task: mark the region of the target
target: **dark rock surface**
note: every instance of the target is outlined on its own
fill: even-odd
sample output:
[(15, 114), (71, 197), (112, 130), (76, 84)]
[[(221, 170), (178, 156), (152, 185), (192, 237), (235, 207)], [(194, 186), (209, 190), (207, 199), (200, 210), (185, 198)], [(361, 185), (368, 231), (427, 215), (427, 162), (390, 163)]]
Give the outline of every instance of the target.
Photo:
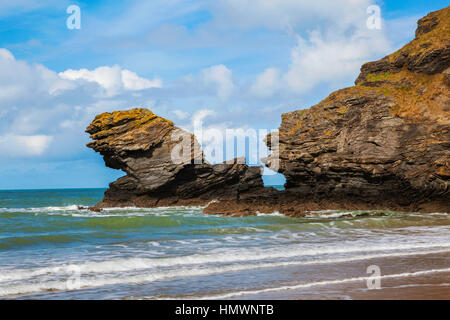
[[(172, 205), (204, 205), (210, 201), (222, 198), (238, 199), (241, 194), (249, 190), (262, 187), (261, 167), (249, 167), (236, 160), (231, 163), (212, 165), (204, 161), (203, 153), (198, 143), (193, 135), (177, 127), (170, 121), (155, 115), (150, 110), (142, 109), (127, 110), (100, 114), (86, 130), (94, 141), (88, 144), (89, 147), (102, 154), (106, 165), (111, 168), (123, 170), (127, 175), (110, 184), (103, 201), (96, 208), (132, 206), (148, 207)], [(184, 154), (180, 152), (181, 141), (188, 141)]]
[[(435, 209), (450, 211), (450, 100), (448, 75), (450, 64), (449, 54), (450, 42), (450, 8), (432, 13), (420, 20), (416, 39), (397, 52), (378, 61), (363, 65), (355, 86), (337, 91), (318, 104), (308, 109), (282, 114), (282, 123), (279, 129), (280, 142), (279, 151), (271, 157), (279, 156), (281, 173), (285, 174), (287, 189), (300, 195), (312, 195), (319, 198), (340, 199), (352, 199), (356, 201), (378, 202), (380, 207), (394, 205), (419, 208), (426, 203), (440, 203)], [(426, 48), (419, 46), (424, 42), (431, 44)]]

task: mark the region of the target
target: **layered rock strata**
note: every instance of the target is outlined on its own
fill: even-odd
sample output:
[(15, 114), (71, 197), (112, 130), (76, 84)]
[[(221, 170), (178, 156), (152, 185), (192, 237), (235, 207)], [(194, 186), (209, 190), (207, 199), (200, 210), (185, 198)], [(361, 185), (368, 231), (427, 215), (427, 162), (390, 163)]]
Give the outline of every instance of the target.
[[(450, 7), (432, 13), (419, 20), (414, 40), (396, 52), (377, 61), (364, 64), (354, 86), (333, 92), (324, 100), (308, 109), (283, 114), (279, 134), (279, 146), (272, 146), (270, 136), (265, 140), (274, 153), (265, 160), (269, 168), (276, 160), (279, 164), (277, 170), (286, 177), (285, 191), (278, 191), (272, 188), (263, 188), (259, 167), (250, 167), (240, 164), (222, 164), (213, 166), (203, 161), (203, 155), (194, 137), (178, 128), (171, 122), (143, 109), (103, 114), (97, 117), (87, 130), (94, 141), (87, 146), (101, 153), (109, 167), (123, 170), (128, 174), (111, 184), (100, 207), (129, 205), (150, 206), (201, 204), (216, 200), (205, 208), (204, 213), (234, 215), (278, 212), (293, 216), (301, 216), (310, 211), (330, 209), (373, 209), (427, 212), (450, 212)], [(171, 137), (174, 133), (191, 137), (189, 156), (183, 164), (174, 164), (170, 157), (176, 144)]]
[(96, 206), (97, 208), (130, 206), (149, 207), (175, 205), (203, 205), (213, 200), (226, 198), (236, 200), (243, 193), (251, 189), (257, 189), (263, 187), (261, 175), (262, 167), (250, 167), (237, 161), (214, 165), (207, 163), (204, 159), (203, 153), (197, 141), (193, 135), (175, 126), (171, 121), (157, 116), (148, 109), (133, 109), (126, 111), (99, 114), (86, 130), (93, 140), (88, 146), (101, 154), (104, 158), (105, 164), (110, 168), (122, 170), (127, 174), (111, 184), (105, 195), (104, 200)]
[[(275, 211), (294, 216), (303, 215), (309, 211), (331, 209), (382, 209), (425, 212), (450, 212), (450, 98), (449, 94), (450, 78), (450, 11), (448, 7), (442, 10), (434, 12), (419, 20), (415, 39), (396, 52), (377, 61), (364, 64), (354, 86), (337, 91), (313, 107), (284, 114), (279, 131), (280, 143), (266, 162), (269, 167), (275, 158), (279, 161), (279, 172), (286, 176), (285, 192), (265, 192), (220, 209), (220, 203), (211, 204), (204, 212), (209, 213), (221, 212), (229, 215), (250, 213), (257, 211), (266, 213)], [(270, 148), (270, 136), (266, 140)]]

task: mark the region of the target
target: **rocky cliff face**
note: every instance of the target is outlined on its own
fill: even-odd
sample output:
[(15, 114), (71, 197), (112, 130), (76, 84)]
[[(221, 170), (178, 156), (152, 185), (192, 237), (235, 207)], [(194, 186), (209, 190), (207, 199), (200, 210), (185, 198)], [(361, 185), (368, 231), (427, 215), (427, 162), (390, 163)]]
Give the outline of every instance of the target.
[(110, 188), (106, 191), (104, 200), (96, 207), (132, 206), (151, 207), (156, 206), (205, 204), (210, 201), (224, 198), (235, 199), (250, 189), (256, 189), (263, 186), (261, 175), (261, 167), (249, 167), (245, 164), (231, 163), (212, 165), (205, 161), (200, 146), (193, 135), (177, 127), (170, 121), (155, 115), (150, 110), (142, 109), (134, 109), (127, 111), (121, 111), (99, 114), (86, 130), (94, 141), (87, 145), (104, 156), (105, 164), (109, 167), (123, 170), (127, 175), (110, 184)]
[(450, 210), (450, 97), (449, 93), (450, 77), (450, 7), (432, 13), (419, 21), (415, 39), (398, 51), (378, 61), (364, 64), (355, 86), (337, 91), (318, 104), (308, 109), (282, 114), (282, 123), (279, 129), (280, 140), (279, 153), (275, 155), (280, 157), (280, 171), (287, 179), (286, 188), (301, 195), (312, 195), (319, 197), (358, 199), (383, 203), (390, 199), (399, 204), (409, 205), (416, 204), (417, 209), (427, 202), (438, 201), (443, 209)]
[[(354, 86), (334, 92), (324, 100), (311, 108), (283, 114), (279, 131), (280, 145), (271, 147), (269, 136), (266, 140), (273, 153), (266, 161), (268, 167), (279, 157), (279, 170), (287, 179), (285, 192), (263, 187), (260, 168), (236, 163), (213, 165), (204, 162), (201, 149), (194, 136), (176, 127), (168, 120), (158, 117), (148, 110), (142, 109), (100, 114), (87, 129), (93, 141), (87, 145), (103, 155), (107, 166), (125, 171), (127, 175), (112, 183), (98, 207), (134, 205), (144, 207), (173, 205), (204, 204), (212, 200), (217, 200), (206, 207), (204, 213), (242, 215), (278, 211), (287, 215), (298, 216), (308, 211), (331, 209), (384, 209), (425, 212), (450, 212), (450, 7), (430, 14), (419, 21), (415, 39), (396, 52), (378, 61), (364, 64)], [(174, 163), (173, 154), (179, 153), (177, 139), (173, 137), (188, 137), (188, 152), (183, 153), (182, 161)]]

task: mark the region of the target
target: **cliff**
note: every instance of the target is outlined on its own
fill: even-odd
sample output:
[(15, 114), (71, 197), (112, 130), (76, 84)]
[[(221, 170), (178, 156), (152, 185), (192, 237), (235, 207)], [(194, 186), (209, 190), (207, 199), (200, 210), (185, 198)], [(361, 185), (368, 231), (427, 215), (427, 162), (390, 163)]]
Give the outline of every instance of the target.
[[(286, 178), (285, 191), (277, 191), (272, 188), (263, 188), (260, 167), (251, 167), (237, 163), (213, 165), (205, 163), (201, 149), (193, 135), (178, 128), (170, 121), (156, 116), (149, 110), (142, 109), (100, 114), (87, 129), (93, 141), (87, 145), (103, 155), (107, 166), (125, 171), (127, 175), (112, 183), (103, 200), (97, 207), (134, 205), (144, 207), (175, 205), (205, 204), (213, 200), (205, 209), (205, 213), (233, 215), (246, 215), (261, 212), (269, 213), (276, 211), (293, 216), (302, 216), (308, 211), (331, 209), (384, 209), (423, 212), (450, 212), (450, 206), (450, 26), (450, 7), (432, 13), (419, 20), (415, 39), (396, 52), (377, 61), (364, 64), (354, 86), (333, 92), (324, 100), (308, 109), (283, 114), (279, 130), (280, 144), (265, 161), (269, 168), (275, 159), (279, 159), (279, 170)], [(173, 163), (173, 155), (178, 145), (176, 137), (189, 137), (189, 152), (185, 152), (181, 163)], [(271, 139), (269, 135), (266, 140), (269, 147)]]
[(104, 199), (95, 208), (132, 206), (149, 207), (175, 205), (204, 205), (210, 201), (225, 198), (234, 200), (247, 190), (263, 187), (261, 175), (262, 167), (249, 167), (236, 161), (229, 163), (211, 165), (204, 160), (203, 153), (197, 141), (193, 135), (175, 126), (171, 121), (157, 116), (147, 109), (134, 109), (126, 111), (99, 114), (86, 130), (93, 141), (88, 146), (103, 155), (105, 163), (108, 167), (122, 170), (127, 174), (110, 184), (110, 188), (106, 191)]
[(392, 199), (397, 203), (406, 205), (437, 200), (449, 200), (450, 168), (450, 97), (449, 93), (450, 77), (450, 6), (442, 10), (434, 12), (419, 20), (415, 39), (396, 52), (378, 61), (364, 64), (354, 86), (334, 92), (324, 100), (311, 108), (283, 114), (279, 131), (280, 139), (279, 154), (273, 155), (280, 157), (280, 171), (287, 179), (286, 188), (304, 194), (332, 197), (354, 197), (367, 200)]
[[(421, 212), (450, 212), (450, 98), (449, 94), (450, 78), (450, 7), (432, 13), (419, 20), (415, 39), (396, 52), (377, 61), (364, 64), (354, 86), (333, 92), (324, 100), (308, 109), (283, 114), (279, 132), (280, 142), (265, 162), (270, 167), (274, 157), (279, 159), (279, 172), (286, 176), (285, 192), (264, 192), (223, 208), (217, 202), (207, 207), (205, 213), (219, 212), (231, 215), (248, 212), (271, 212), (275, 211), (294, 216), (303, 215), (306, 211), (332, 209), (384, 209)], [(271, 139), (269, 135), (266, 139), (269, 148)]]

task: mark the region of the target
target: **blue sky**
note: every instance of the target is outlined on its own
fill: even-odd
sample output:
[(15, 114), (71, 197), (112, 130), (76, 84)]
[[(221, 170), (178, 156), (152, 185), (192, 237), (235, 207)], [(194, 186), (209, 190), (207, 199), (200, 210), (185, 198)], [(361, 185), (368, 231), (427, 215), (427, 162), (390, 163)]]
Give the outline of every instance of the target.
[[(378, 59), (400, 47), (413, 38), (417, 19), (447, 5), (447, 1), (425, 1), (319, 0), (313, 1), (291, 0), (216, 0), (127, 1), (2, 0), (0, 4), (0, 136), (0, 189), (38, 188), (104, 187), (123, 173), (105, 167), (100, 156), (84, 146), (90, 139), (83, 131), (97, 113), (140, 106), (146, 107), (188, 130), (193, 130), (194, 119), (202, 119), (205, 129), (240, 129), (273, 130), (279, 126), (282, 113), (311, 106), (324, 98), (334, 90), (352, 85), (362, 63)], [(66, 26), (66, 7), (74, 4), (81, 8), (81, 30), (69, 30)], [(381, 29), (368, 29), (366, 23), (368, 6), (379, 4), (383, 21)], [(269, 175), (265, 182), (276, 184), (282, 182), (282, 176)]]

